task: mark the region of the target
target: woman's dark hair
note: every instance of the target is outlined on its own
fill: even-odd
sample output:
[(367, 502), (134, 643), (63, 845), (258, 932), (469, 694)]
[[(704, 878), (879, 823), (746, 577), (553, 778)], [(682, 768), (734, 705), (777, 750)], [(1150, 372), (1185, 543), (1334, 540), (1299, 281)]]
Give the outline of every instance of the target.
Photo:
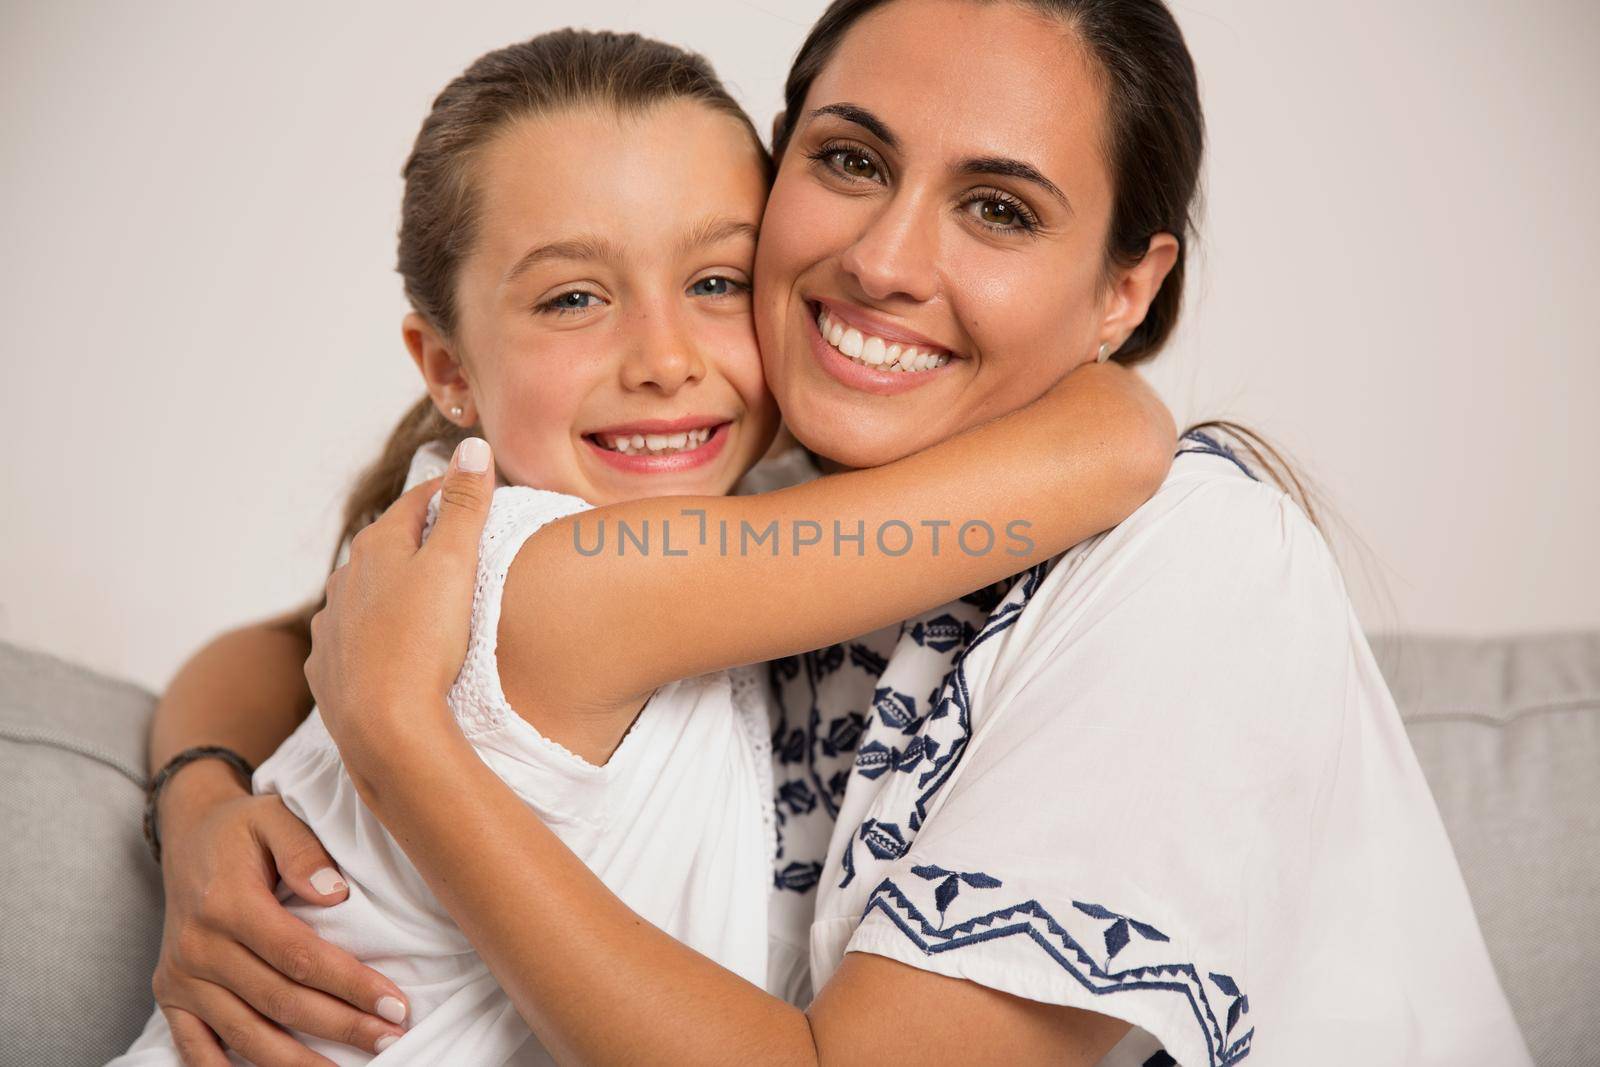
[[(480, 193), (475, 180), (476, 161), (491, 140), (514, 121), (588, 104), (633, 114), (675, 100), (694, 100), (743, 124), (764, 160), (769, 160), (754, 126), (702, 56), (641, 35), (564, 29), (494, 51), (479, 58), (437, 96), (401, 172), (404, 180), (397, 267), (410, 305), (444, 337), (453, 337), (457, 328), (456, 283), (461, 265), (476, 241)], [(399, 496), (414, 452), (425, 444), (440, 442), (452, 448), (470, 432), (444, 418), (426, 395), (405, 414), (386, 443), (379, 459), (362, 473), (345, 506), (341, 545), (380, 514)]]
[[(1113, 202), (1105, 256), (1107, 268), (1132, 266), (1142, 258), (1155, 234), (1170, 233), (1178, 242), (1177, 257), (1142, 321), (1110, 358), (1128, 366), (1153, 358), (1170, 339), (1179, 319), (1205, 142), (1204, 120), (1195, 68), (1180, 28), (1163, 0), (971, 0), (975, 3), (1011, 2), (1055, 19), (1076, 34), (1096, 63), (1106, 98), (1105, 152), (1111, 174)], [(813, 83), (837, 52), (845, 36), (861, 19), (895, 0), (834, 0), (815, 24), (797, 54), (785, 85), (785, 109), (774, 121), (773, 154), (781, 158), (797, 126)], [(1286, 460), (1263, 437), (1235, 423), (1213, 419), (1185, 432), (1217, 430), (1235, 439), (1316, 522), (1309, 494)]]

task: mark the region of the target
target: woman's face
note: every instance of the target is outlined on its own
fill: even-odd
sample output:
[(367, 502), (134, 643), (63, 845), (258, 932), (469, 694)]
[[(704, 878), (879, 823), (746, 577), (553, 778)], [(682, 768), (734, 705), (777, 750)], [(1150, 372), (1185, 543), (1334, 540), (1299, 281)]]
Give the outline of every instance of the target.
[(767, 179), (757, 146), (741, 123), (698, 102), (681, 100), (627, 115), (604, 108), (580, 108), (515, 122), (488, 143), (471, 165), (478, 199), (474, 245), (458, 270), (456, 336), (442, 339), (416, 314), (406, 317), (405, 336), (440, 411), (464, 426), (480, 425), (506, 481), (572, 493), (596, 504), (656, 495), (722, 495), (763, 454), (777, 426), (776, 406), (765, 388), (751, 318), (752, 261)]
[(813, 451), (845, 467), (873, 466), (898, 458), (1035, 399), (1107, 341), (1115, 348), (1136, 326), (1148, 302), (1126, 307), (1127, 286), (1106, 279), (1104, 257), (1113, 193), (1102, 134), (1104, 103), (1092, 60), (1066, 25), (1014, 4), (978, 4), (960, 0), (900, 0), (856, 23), (811, 88), (768, 201), (757, 259), (757, 325), (769, 384), (794, 435)]

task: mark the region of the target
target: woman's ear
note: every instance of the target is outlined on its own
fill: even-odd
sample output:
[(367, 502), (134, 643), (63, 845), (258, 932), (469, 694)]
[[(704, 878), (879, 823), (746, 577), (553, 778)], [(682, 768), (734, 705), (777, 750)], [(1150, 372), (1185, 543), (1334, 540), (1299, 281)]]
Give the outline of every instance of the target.
[(1119, 271), (1114, 280), (1108, 296), (1099, 337), (1100, 341), (1109, 344), (1113, 352), (1122, 345), (1144, 319), (1149, 307), (1177, 259), (1179, 248), (1177, 239), (1169, 233), (1159, 233), (1152, 237), (1142, 258), (1132, 267)]
[(427, 389), (436, 407), (445, 418), (459, 426), (469, 429), (478, 423), (470, 385), (464, 374), (462, 365), (452, 347), (422, 315), (413, 311), (404, 316), (402, 327), (403, 340), (426, 384)]

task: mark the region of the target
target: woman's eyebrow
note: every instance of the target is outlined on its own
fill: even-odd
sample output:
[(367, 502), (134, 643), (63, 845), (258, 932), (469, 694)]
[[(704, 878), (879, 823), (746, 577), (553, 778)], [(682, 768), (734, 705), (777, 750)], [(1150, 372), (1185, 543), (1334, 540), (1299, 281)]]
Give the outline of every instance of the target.
[[(1035, 184), (1056, 199), (1071, 213), (1073, 207), (1064, 192), (1037, 167), (1022, 160), (996, 156), (966, 158), (957, 167), (958, 173), (973, 175), (993, 174), (1005, 176)], [(890, 149), (899, 150), (899, 140), (882, 120), (866, 108), (850, 103), (837, 103), (821, 106), (808, 113), (808, 120), (827, 115), (831, 115), (864, 128)]]
[(1063, 191), (1051, 181), (1036, 166), (1020, 160), (1004, 157), (974, 157), (963, 160), (957, 167), (959, 173), (976, 176), (987, 174), (1004, 176), (1035, 184), (1053, 196), (1071, 213), (1072, 205)]
[(898, 149), (899, 144), (898, 140), (883, 121), (867, 109), (850, 103), (827, 104), (812, 110), (808, 116), (808, 120), (827, 115), (835, 116), (864, 128), (890, 149)]
[(538, 246), (529, 250), (506, 272), (502, 284), (508, 284), (538, 264), (550, 260), (596, 260), (616, 262), (624, 258), (622, 250), (613, 240), (597, 235), (590, 234), (576, 236)]

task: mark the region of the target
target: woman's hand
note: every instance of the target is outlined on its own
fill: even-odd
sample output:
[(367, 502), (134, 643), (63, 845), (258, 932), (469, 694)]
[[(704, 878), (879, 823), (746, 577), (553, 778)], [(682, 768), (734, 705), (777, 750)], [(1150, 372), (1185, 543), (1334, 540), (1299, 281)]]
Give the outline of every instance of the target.
[[(311, 619), (312, 651), (304, 669), (324, 722), (360, 792), (366, 797), (392, 771), (404, 773), (408, 752), (427, 752), (433, 728), (455, 731), (444, 702), (466, 655), (480, 539), (494, 489), (492, 457), (487, 443), (474, 437), (459, 445), (446, 477), (414, 487), (354, 538), (348, 562), (329, 577), (325, 607)], [(437, 488), (442, 498), (435, 529), (424, 545), (422, 537), (430, 497)], [(417, 708), (436, 709), (437, 717), (418, 721)]]
[(221, 1045), (261, 1067), (327, 1063), (280, 1029), (280, 1025), (373, 1053), (385, 1039), (399, 1037), (406, 1007), (397, 986), (318, 937), (279, 902), (274, 893), (280, 878), (299, 898), (330, 907), (345, 900), (348, 890), (319, 842), (276, 796), (251, 796), (229, 767), (204, 760), (176, 774), (161, 798), (165, 923), (159, 962), (152, 981), (153, 993), (170, 1026), (177, 1049), (187, 1067), (227, 1064)]

